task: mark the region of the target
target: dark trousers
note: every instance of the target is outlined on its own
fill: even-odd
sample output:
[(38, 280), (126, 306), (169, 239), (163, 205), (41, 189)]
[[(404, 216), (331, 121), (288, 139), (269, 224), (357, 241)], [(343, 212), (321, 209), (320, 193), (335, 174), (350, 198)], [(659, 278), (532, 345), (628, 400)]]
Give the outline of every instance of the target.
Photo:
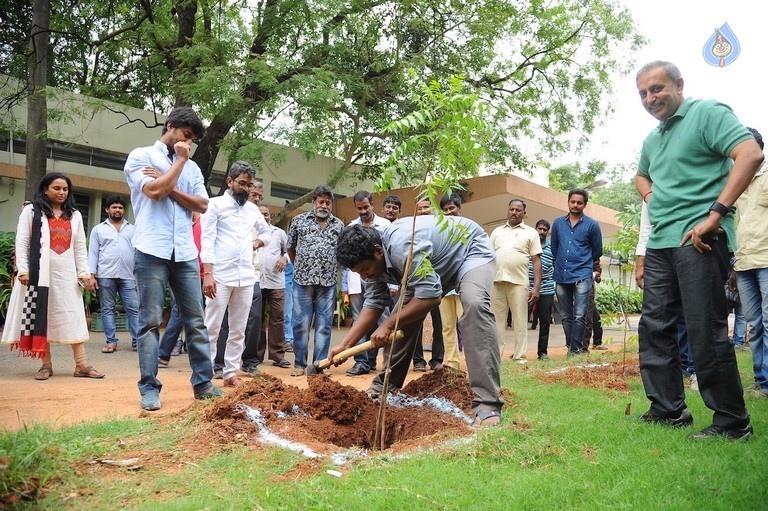
[[(490, 262), (468, 271), (458, 284), (457, 291), (460, 297), (464, 313), (458, 322), (465, 335), (464, 353), (471, 387), (474, 394), (472, 408), (475, 413), (484, 409), (500, 410), (504, 402), (499, 395), (499, 377), (500, 357), (495, 319), (491, 309), (490, 291), (495, 273), (495, 262)], [(401, 326), (405, 335), (403, 339), (394, 343), (390, 364), (385, 363), (385, 371), (380, 372), (373, 380), (370, 388), (378, 392), (382, 392), (386, 366), (391, 366), (389, 385), (389, 392), (402, 387), (418, 341), (418, 333), (422, 328), (421, 321)]]
[[(261, 334), (261, 318), (262, 296), (259, 284), (257, 281), (254, 285), (253, 298), (247, 321), (245, 332), (245, 348), (241, 358), (243, 365), (251, 365), (260, 363), (262, 359), (258, 357), (258, 350)], [(224, 354), (229, 333), (228, 314), (228, 309), (224, 316), (217, 341), (217, 354), (214, 364), (214, 369), (222, 369), (224, 366)]]
[(678, 324), (684, 315), (696, 368), (701, 396), (706, 406), (714, 411), (713, 424), (723, 427), (745, 427), (749, 422), (734, 350), (728, 340), (727, 312), (724, 288), (728, 257), (724, 237), (717, 240), (707, 240), (713, 250), (700, 253), (692, 246), (664, 249), (648, 249), (645, 263), (643, 307), (638, 329), (639, 339), (640, 372), (647, 397), (651, 400), (650, 412), (660, 417), (677, 417), (686, 408), (678, 336)]
[(548, 344), (551, 321), (552, 310), (554, 305), (554, 294), (549, 295), (540, 295), (534, 310), (534, 322), (538, 321), (539, 327), (537, 354), (538, 356), (547, 355)]
[[(283, 359), (285, 354), (284, 348), (285, 340), (284, 315), (285, 299), (285, 289), (261, 289), (262, 300), (261, 303), (261, 331), (260, 338), (257, 349), (257, 359), (263, 361), (268, 347), (268, 356), (270, 360), (277, 361)], [(269, 315), (265, 317), (266, 305), (269, 305)]]
[(583, 349), (587, 349), (589, 346), (591, 337), (594, 346), (598, 346), (602, 344), (603, 329), (601, 324), (600, 311), (597, 309), (594, 296), (590, 296), (589, 301), (588, 312), (586, 318), (586, 326), (582, 343)]
[[(439, 308), (435, 308), (430, 312), (433, 326), (431, 358), (429, 364), (433, 369), (437, 363), (442, 364), (444, 357), (444, 345), (442, 331), (442, 321)], [(423, 346), (422, 342), (423, 334), (423, 327), (418, 334), (418, 340), (414, 351), (413, 358), (414, 366), (427, 364), (423, 356)]]

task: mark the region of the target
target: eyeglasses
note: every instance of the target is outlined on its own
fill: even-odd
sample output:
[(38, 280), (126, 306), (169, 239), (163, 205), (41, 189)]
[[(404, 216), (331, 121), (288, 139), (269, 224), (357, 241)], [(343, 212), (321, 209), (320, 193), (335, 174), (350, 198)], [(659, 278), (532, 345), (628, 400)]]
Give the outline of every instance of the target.
[(237, 180), (236, 183), (242, 188), (249, 188), (253, 187), (253, 183), (242, 180)]

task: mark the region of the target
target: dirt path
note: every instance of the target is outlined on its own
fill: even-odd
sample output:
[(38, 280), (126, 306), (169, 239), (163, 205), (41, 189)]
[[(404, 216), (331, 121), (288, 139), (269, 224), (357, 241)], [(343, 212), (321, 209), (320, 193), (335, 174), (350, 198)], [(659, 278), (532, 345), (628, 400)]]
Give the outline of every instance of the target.
[[(7, 346), (0, 347), (0, 429), (14, 430), (37, 423), (47, 423), (59, 426), (97, 419), (136, 417), (143, 413), (139, 406), (140, 396), (137, 386), (139, 375), (137, 354), (131, 351), (129, 338), (123, 333), (118, 335), (120, 342), (118, 351), (111, 354), (101, 354), (101, 334), (92, 333), (91, 341), (86, 344), (90, 364), (108, 376), (100, 380), (73, 377), (74, 364), (70, 346), (53, 345), (52, 353), (54, 374), (48, 381), (35, 381), (34, 374), (40, 366), (39, 361), (18, 358), (16, 352), (9, 352)], [(190, 379), (191, 373), (186, 353), (181, 356), (172, 358), (170, 367), (160, 369), (158, 377), (163, 385), (161, 395), (162, 409), (152, 415), (170, 415), (184, 410), (194, 402)], [(332, 378), (342, 384), (362, 390), (367, 389), (374, 374), (349, 378), (344, 372), (353, 364), (352, 359), (339, 367), (331, 368)], [(277, 368), (268, 362), (259, 366), (264, 373), (280, 378), (289, 384), (302, 388), (307, 388), (307, 377), (289, 377), (291, 368)], [(424, 374), (410, 372), (407, 382)], [(335, 341), (342, 336), (334, 329)], [(222, 380), (214, 380), (216, 385), (221, 386)], [(285, 357), (293, 361), (292, 353)]]
[[(113, 354), (101, 354), (103, 334), (93, 333), (86, 347), (91, 365), (107, 375), (102, 381), (73, 377), (74, 364), (70, 346), (53, 345), (53, 375), (48, 381), (35, 381), (34, 374), (40, 366), (39, 361), (19, 358), (5, 346), (0, 346), (0, 428), (14, 430), (37, 423), (45, 423), (58, 426), (99, 419), (138, 417), (144, 412), (139, 407), (140, 396), (137, 386), (139, 375), (137, 354), (131, 351), (129, 336), (124, 332), (118, 334), (120, 348)], [(190, 380), (191, 373), (186, 354), (173, 358), (169, 368), (160, 369), (158, 376), (163, 385), (161, 395), (162, 409), (151, 415), (163, 416), (177, 413), (189, 407), (194, 401)], [(341, 366), (331, 369), (333, 381), (362, 390), (367, 389), (375, 374), (355, 377), (346, 376), (345, 372), (354, 362), (350, 360)], [(277, 368), (268, 362), (261, 365), (262, 372), (282, 379), (285, 383), (302, 388), (307, 388), (307, 377), (289, 377), (290, 369)], [(565, 356), (563, 333), (561, 327), (553, 325), (550, 336), (550, 356)], [(529, 334), (529, 360), (536, 360), (535, 332)], [(336, 345), (347, 330), (333, 329), (332, 345)], [(411, 371), (405, 384), (425, 374)], [(512, 349), (511, 330), (507, 330), (507, 348)], [(288, 353), (286, 358), (293, 361), (293, 355)], [(222, 386), (221, 380), (214, 380), (215, 384)], [(506, 361), (507, 353), (501, 360)], [(233, 389), (225, 389), (229, 394)]]

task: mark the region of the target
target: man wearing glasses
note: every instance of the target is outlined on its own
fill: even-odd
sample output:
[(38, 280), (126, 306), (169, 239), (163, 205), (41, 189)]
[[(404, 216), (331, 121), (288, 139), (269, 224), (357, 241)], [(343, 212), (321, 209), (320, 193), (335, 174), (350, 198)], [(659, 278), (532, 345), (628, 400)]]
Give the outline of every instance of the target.
[[(203, 293), (206, 298), (205, 324), (212, 339), (217, 339), (225, 312), (229, 309), (229, 332), (225, 348), (223, 378), (225, 387), (236, 387), (243, 382), (236, 376), (245, 345), (245, 328), (252, 302), (256, 274), (253, 263), (253, 251), (268, 244), (270, 239), (270, 229), (257, 206), (248, 200), (256, 172), (248, 162), (236, 161), (229, 169), (227, 180), (228, 189), (223, 195), (210, 199), (208, 209), (202, 218), (201, 255), (204, 270)], [(216, 359), (217, 343), (211, 343), (211, 364)], [(261, 233), (256, 239), (252, 238), (251, 232), (254, 227)]]

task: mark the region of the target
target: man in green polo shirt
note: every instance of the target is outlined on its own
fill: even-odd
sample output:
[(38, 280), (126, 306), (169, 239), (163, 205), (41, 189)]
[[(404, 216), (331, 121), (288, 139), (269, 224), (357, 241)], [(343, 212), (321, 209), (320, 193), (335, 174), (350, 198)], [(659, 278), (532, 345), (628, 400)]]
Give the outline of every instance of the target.
[(676, 334), (681, 313), (686, 319), (702, 398), (707, 406), (714, 411), (712, 424), (689, 438), (696, 439), (720, 436), (730, 439), (748, 438), (753, 432), (746, 409), (734, 351), (728, 340), (727, 313), (724, 290), (729, 253), (735, 250), (735, 232), (731, 207), (748, 185), (763, 159), (763, 155), (750, 132), (742, 125), (728, 106), (714, 101), (686, 99), (683, 94), (683, 79), (678, 68), (669, 62), (655, 61), (642, 67), (635, 78), (643, 107), (660, 123), (643, 142), (635, 185), (647, 204), (652, 230), (648, 241), (645, 263), (643, 309), (639, 326), (640, 366), (644, 388), (652, 406), (641, 418), (646, 422), (677, 426), (690, 426), (694, 420), (686, 406)]

